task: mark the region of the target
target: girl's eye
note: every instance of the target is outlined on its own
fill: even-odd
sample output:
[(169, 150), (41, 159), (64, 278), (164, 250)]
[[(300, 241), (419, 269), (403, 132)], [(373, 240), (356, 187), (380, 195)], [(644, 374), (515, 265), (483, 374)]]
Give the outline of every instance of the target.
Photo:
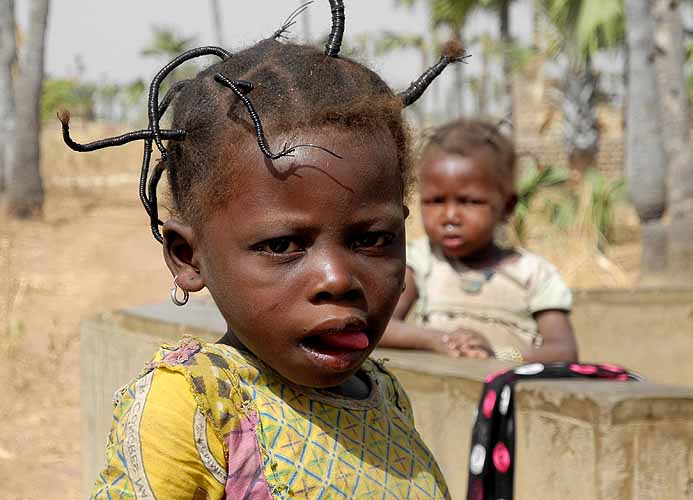
[(302, 250), (301, 246), (293, 239), (288, 237), (283, 238), (278, 238), (265, 241), (255, 246), (255, 250), (261, 252), (280, 255), (298, 252)]
[(379, 232), (374, 232), (370, 233), (367, 233), (354, 241), (354, 248), (377, 248), (386, 246), (392, 243), (395, 237), (392, 234)]

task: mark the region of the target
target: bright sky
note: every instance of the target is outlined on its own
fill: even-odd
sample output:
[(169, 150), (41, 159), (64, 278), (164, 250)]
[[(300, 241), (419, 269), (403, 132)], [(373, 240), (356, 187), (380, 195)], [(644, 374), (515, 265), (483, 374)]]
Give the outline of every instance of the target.
[[(52, 0), (46, 58), (48, 75), (59, 76), (74, 74), (76, 56), (81, 56), (89, 78), (105, 78), (124, 81), (139, 77), (149, 79), (156, 72), (158, 63), (141, 57), (139, 53), (151, 38), (152, 26), (167, 26), (186, 36), (195, 36), (199, 45), (213, 44), (212, 22), (208, 2), (199, 0), (120, 0), (116, 1), (72, 0)], [(221, 0), (226, 47), (234, 49), (250, 44), (271, 34), (300, 2), (296, 0)], [(347, 33), (350, 38), (364, 32), (377, 32), (388, 29), (396, 29), (404, 32), (423, 31), (426, 25), (426, 16), (422, 9), (412, 11), (394, 8), (394, 0), (347, 0)], [(310, 8), (308, 16), (314, 38), (327, 32), (330, 26), (329, 1), (317, 0)], [(20, 25), (25, 25), (30, 0), (16, 0)], [(414, 77), (419, 68), (412, 53), (412, 67), (406, 68), (403, 84)], [(394, 61), (393, 67), (379, 68), (387, 76), (397, 75), (400, 61)], [(293, 29), (294, 36), (301, 38), (303, 31), (302, 18)]]
[[(148, 81), (158, 69), (159, 62), (145, 59), (138, 54), (151, 38), (152, 26), (169, 26), (185, 36), (195, 36), (199, 45), (213, 44), (212, 23), (208, 2), (200, 0), (52, 0), (46, 59), (48, 75), (65, 76), (75, 73), (75, 59), (78, 55), (83, 61), (89, 79), (103, 78), (122, 82), (141, 77)], [(297, 0), (221, 0), (226, 48), (236, 49), (254, 42), (271, 34), (294, 8), (304, 2)], [(347, 39), (369, 32), (376, 33), (386, 30), (396, 30), (403, 33), (424, 32), (427, 26), (426, 11), (422, 8), (411, 10), (395, 7), (395, 0), (347, 0)], [(420, 65), (414, 53), (404, 53), (386, 59), (371, 61), (370, 65), (395, 87), (402, 87), (418, 76)], [(330, 26), (329, 1), (318, 0), (309, 9), (308, 16), (311, 34), (316, 37), (326, 34)], [(25, 25), (30, 0), (16, 0), (20, 26)], [(470, 22), (470, 32), (495, 28), (488, 18)], [(529, 21), (519, 8), (513, 18), (516, 31), (522, 31)], [(294, 36), (301, 37), (303, 33), (302, 17), (293, 30)]]

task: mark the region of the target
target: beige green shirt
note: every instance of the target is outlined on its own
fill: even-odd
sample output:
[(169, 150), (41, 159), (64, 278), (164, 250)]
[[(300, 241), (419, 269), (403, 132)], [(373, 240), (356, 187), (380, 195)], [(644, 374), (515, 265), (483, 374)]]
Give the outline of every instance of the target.
[(542, 344), (534, 314), (546, 310), (570, 310), (572, 305), (572, 294), (553, 265), (541, 257), (518, 248), (518, 258), (508, 260), (492, 271), (482, 271), (471, 269), (456, 259), (447, 258), (440, 249), (432, 247), (426, 236), (407, 243), (407, 264), (413, 273), (418, 297), (408, 319), (420, 325), (447, 331), (463, 328), (474, 330), (486, 337), (494, 349), (511, 346), (520, 349)]

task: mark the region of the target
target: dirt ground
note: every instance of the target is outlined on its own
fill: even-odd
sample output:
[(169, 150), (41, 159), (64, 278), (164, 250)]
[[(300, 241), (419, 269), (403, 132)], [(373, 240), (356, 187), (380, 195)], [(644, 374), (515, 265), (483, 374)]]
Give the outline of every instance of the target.
[[(44, 134), (42, 171), (45, 179), (47, 195), (43, 219), (35, 221), (12, 221), (0, 214), (0, 310), (0, 377), (3, 393), (0, 403), (0, 481), (3, 491), (0, 497), (9, 500), (30, 500), (48, 498), (79, 499), (80, 456), (79, 391), (79, 319), (94, 313), (167, 299), (171, 278), (162, 260), (160, 245), (150, 236), (146, 216), (137, 198), (137, 184), (141, 145), (132, 145), (116, 150), (80, 155), (70, 152), (59, 143), (57, 128), (49, 127)], [(580, 267), (604, 268), (606, 278), (584, 278), (595, 274), (590, 272), (570, 277), (569, 281), (580, 286), (629, 286), (637, 274), (637, 248), (627, 245), (615, 249), (606, 265), (598, 259), (577, 261)], [(81, 129), (77, 123), (72, 129), (77, 136), (86, 139), (119, 131), (102, 127)], [(569, 275), (573, 270), (563, 267)]]

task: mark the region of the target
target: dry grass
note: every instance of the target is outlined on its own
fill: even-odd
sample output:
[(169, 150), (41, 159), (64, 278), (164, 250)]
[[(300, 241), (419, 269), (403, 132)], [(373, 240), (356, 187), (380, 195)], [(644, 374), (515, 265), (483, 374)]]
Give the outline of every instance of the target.
[[(3, 382), (3, 396), (0, 400), (0, 417), (4, 425), (0, 437), (0, 476), (3, 480), (3, 499), (79, 498), (79, 319), (97, 312), (165, 299), (170, 279), (162, 263), (160, 246), (150, 237), (146, 217), (137, 200), (137, 184), (142, 145), (134, 145), (89, 155), (74, 154), (61, 145), (57, 128), (50, 126), (44, 133), (42, 171), (46, 184), (46, 200), (43, 220), (21, 221), (6, 219), (0, 206), (0, 316), (0, 357), (0, 378)], [(101, 126), (84, 129), (78, 123), (72, 128), (79, 138), (93, 138), (118, 130)]]

